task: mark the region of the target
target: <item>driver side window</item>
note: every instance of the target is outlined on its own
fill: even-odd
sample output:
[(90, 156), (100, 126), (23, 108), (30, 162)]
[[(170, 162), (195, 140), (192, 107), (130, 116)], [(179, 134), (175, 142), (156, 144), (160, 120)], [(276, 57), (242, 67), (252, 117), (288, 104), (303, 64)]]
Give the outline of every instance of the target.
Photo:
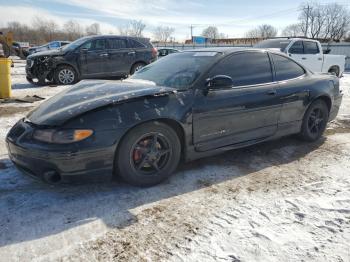
[(290, 47), (289, 52), (291, 54), (304, 54), (304, 48), (303, 43), (302, 41), (298, 41), (296, 42)]
[(86, 49), (90, 50), (92, 45), (92, 41), (89, 41), (85, 43), (79, 48), (82, 49)]
[(95, 39), (97, 40), (89, 41), (85, 43), (81, 46), (81, 49), (88, 49), (89, 51), (94, 50), (101, 50), (105, 49), (106, 41), (103, 39)]
[(241, 86), (254, 85), (272, 82), (273, 80), (272, 75), (272, 71), (270, 61), (267, 53), (261, 52), (245, 52), (243, 53), (235, 54), (228, 57), (221, 61), (214, 67), (210, 73), (210, 77), (213, 77), (217, 75), (226, 75), (232, 78), (234, 86)]

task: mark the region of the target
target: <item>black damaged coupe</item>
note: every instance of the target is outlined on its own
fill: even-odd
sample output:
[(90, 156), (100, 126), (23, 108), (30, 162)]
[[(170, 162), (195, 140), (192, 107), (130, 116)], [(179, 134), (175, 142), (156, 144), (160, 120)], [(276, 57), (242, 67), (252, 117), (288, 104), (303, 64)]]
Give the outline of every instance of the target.
[(175, 170), (181, 160), (186, 161), (292, 134), (299, 134), (302, 139), (313, 142), (321, 137), (328, 122), (336, 117), (342, 98), (338, 77), (325, 74), (314, 74), (281, 53), (257, 49), (204, 49), (173, 54), (145, 67), (129, 78), (122, 81), (93, 80), (80, 82), (46, 101), (20, 121), (11, 129), (6, 138), (10, 158), (19, 169), (33, 176), (39, 177), (50, 183), (56, 183), (67, 176), (109, 173), (118, 175), (131, 184), (141, 186), (150, 186), (158, 183), (169, 177)]

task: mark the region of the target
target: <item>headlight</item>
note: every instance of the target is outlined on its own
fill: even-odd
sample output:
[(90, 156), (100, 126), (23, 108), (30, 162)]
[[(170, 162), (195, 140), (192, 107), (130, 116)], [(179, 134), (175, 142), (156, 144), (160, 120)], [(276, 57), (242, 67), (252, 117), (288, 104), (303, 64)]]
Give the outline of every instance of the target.
[(34, 64), (34, 60), (32, 59), (27, 59), (27, 66), (30, 68), (32, 68)]
[(76, 142), (83, 140), (89, 137), (93, 134), (93, 130), (86, 129), (72, 130), (73, 129), (67, 130), (58, 130), (48, 129), (44, 129), (42, 130), (36, 130), (34, 131), (33, 138), (39, 141), (45, 142), (47, 143), (64, 144)]

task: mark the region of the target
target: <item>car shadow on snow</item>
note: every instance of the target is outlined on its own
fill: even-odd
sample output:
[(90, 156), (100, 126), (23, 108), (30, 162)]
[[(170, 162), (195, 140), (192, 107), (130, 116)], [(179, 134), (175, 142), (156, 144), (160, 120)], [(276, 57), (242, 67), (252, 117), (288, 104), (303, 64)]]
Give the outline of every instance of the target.
[(237, 178), (272, 166), (285, 164), (300, 159), (323, 144), (326, 138), (314, 143), (302, 142), (293, 137), (287, 137), (276, 141), (268, 142), (242, 149), (234, 150), (212, 157), (205, 158), (181, 165), (176, 173), (167, 181), (159, 185), (149, 188), (137, 188), (115, 181), (111, 182), (110, 177), (105, 175), (101, 177), (86, 177), (82, 180), (74, 179), (68, 184), (52, 186), (25, 176), (16, 171), (8, 159), (0, 161), (4, 163), (0, 168), (0, 211), (1, 215), (0, 228), (0, 247), (31, 240), (47, 237), (90, 222), (96, 219), (100, 219), (110, 228), (124, 228), (138, 220), (129, 210), (146, 204), (180, 195), (219, 183)]

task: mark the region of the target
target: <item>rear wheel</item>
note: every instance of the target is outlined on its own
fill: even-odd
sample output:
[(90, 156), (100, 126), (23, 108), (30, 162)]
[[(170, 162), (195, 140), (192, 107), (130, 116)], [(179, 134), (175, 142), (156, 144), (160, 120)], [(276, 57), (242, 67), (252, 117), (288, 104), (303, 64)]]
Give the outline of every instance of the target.
[(64, 85), (68, 85), (76, 83), (78, 81), (78, 77), (76, 72), (74, 68), (70, 66), (66, 65), (61, 65), (56, 69), (54, 75), (54, 79), (57, 84)]
[(302, 128), (300, 135), (303, 140), (310, 141), (315, 141), (319, 139), (323, 134), (325, 130), (328, 121), (329, 113), (328, 107), (324, 101), (322, 100), (317, 100), (311, 104), (305, 114), (303, 119)]
[(340, 71), (338, 67), (334, 66), (330, 68), (328, 72), (338, 77), (339, 77)]
[(180, 160), (181, 146), (179, 139), (175, 131), (167, 125), (159, 122), (151, 122), (149, 123), (143, 124), (131, 130), (122, 140), (117, 153), (115, 162), (118, 173), (126, 182), (136, 186), (151, 186), (159, 183), (169, 177), (175, 170)]
[(145, 65), (145, 63), (140, 63), (142, 62), (138, 63), (137, 63), (132, 66), (130, 73), (132, 75), (136, 72), (143, 68)]

